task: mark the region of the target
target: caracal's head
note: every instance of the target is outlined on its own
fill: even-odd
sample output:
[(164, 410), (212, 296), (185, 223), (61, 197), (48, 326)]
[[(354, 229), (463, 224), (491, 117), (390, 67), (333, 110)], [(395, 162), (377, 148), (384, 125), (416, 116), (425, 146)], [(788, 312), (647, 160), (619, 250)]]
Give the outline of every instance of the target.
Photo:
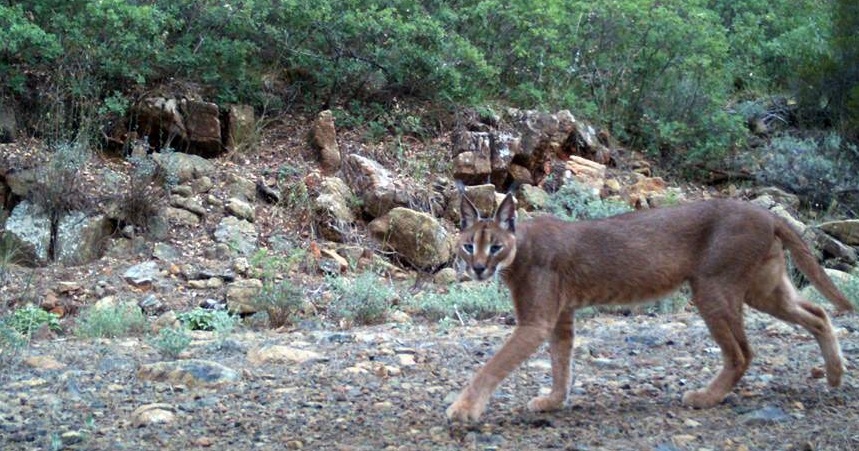
[(465, 262), (467, 274), (474, 280), (486, 280), (512, 263), (516, 254), (515, 224), (516, 220), (516, 203), (512, 193), (507, 195), (497, 209), (492, 218), (487, 219), (481, 218), (476, 208), (463, 191), (460, 210), (462, 219), (459, 238), (458, 255)]

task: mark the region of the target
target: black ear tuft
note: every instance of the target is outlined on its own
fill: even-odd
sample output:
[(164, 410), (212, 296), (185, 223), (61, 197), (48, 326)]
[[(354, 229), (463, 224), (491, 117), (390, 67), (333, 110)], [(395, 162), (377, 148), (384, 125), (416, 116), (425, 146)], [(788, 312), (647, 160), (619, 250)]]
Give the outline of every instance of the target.
[(505, 196), (505, 197), (495, 212), (494, 220), (500, 227), (511, 232), (515, 232), (515, 224), (517, 215), (516, 208), (516, 201), (512, 191)]
[(461, 221), (461, 230), (464, 230), (472, 226), (481, 219), (478, 211), (471, 201), (468, 198), (463, 189), (461, 193), (461, 203), (460, 207)]

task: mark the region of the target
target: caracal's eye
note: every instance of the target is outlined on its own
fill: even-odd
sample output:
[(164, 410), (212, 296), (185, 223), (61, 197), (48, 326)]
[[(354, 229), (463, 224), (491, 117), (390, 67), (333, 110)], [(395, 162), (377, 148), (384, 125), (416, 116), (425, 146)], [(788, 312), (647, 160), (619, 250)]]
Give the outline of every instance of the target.
[(462, 247), (465, 252), (469, 254), (473, 254), (474, 249), (474, 245), (471, 243), (467, 243), (462, 246)]
[(490, 254), (496, 254), (502, 250), (503, 249), (503, 245), (497, 244), (492, 244), (490, 247), (489, 252), (490, 250)]

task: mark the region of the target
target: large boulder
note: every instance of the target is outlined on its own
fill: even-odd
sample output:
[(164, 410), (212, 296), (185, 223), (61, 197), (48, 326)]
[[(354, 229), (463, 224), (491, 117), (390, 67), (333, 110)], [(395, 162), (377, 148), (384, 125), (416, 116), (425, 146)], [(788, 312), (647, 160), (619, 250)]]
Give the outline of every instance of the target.
[(250, 145), (252, 140), (256, 138), (256, 122), (255, 113), (253, 107), (248, 105), (239, 105), (233, 104), (228, 107), (226, 119), (226, 125), (227, 135), (225, 138), (225, 145), (228, 150), (233, 151), (244, 146)]
[(10, 241), (9, 246), (16, 251), (15, 260), (28, 265), (44, 265), (51, 259), (49, 254), (51, 242), (51, 218), (43, 208), (28, 201), (21, 201), (12, 211), (5, 225), (6, 235)]
[(82, 212), (71, 212), (60, 219), (57, 229), (55, 248), (55, 260), (66, 265), (73, 265), (82, 264), (96, 259), (100, 257), (113, 230), (111, 222), (104, 214), (88, 215)]
[(401, 256), (404, 260), (416, 268), (424, 270), (434, 270), (450, 261), (455, 245), (455, 238), (433, 217), (427, 214), (406, 208), (399, 207), (391, 210), (383, 216), (372, 221), (368, 226), (372, 235), (385, 246), (391, 249)]
[[(494, 184), (485, 184), (465, 187), (465, 193), (467, 197), (475, 207), (482, 218), (488, 218), (493, 215), (496, 205), (496, 193)], [(462, 194), (457, 190), (451, 197), (449, 201), (445, 216), (458, 225), (461, 220), (461, 215), (460, 210), (462, 198)]]
[(135, 128), (137, 132), (123, 134), (115, 131), (115, 140), (145, 138), (148, 143), (158, 149), (171, 148), (208, 157), (217, 156), (225, 150), (222, 139), (220, 113), (218, 106), (214, 103), (185, 98), (178, 100), (173, 98), (149, 97), (135, 105), (132, 112), (136, 121)]

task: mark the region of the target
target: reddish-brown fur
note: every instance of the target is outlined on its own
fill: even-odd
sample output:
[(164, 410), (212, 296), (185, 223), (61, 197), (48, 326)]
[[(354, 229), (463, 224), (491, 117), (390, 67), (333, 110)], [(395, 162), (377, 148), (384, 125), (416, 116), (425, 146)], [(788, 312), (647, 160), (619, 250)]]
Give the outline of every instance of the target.
[(483, 221), (465, 196), (462, 203), (463, 226), (459, 251), (472, 278), (485, 281), (498, 270), (512, 294), (518, 326), (504, 345), (475, 376), (446, 413), (450, 419), (475, 420), (481, 415), (492, 392), (502, 380), (544, 342), (549, 339), (553, 378), (550, 394), (532, 399), (528, 407), (536, 412), (557, 409), (565, 403), (569, 386), (574, 310), (587, 305), (638, 302), (668, 294), (687, 281), (692, 289), (692, 299), (723, 353), (723, 369), (705, 388), (684, 393), (683, 404), (702, 409), (720, 403), (747, 369), (752, 356), (743, 326), (743, 304), (807, 328), (816, 338), (822, 351), (829, 385), (839, 386), (844, 369), (840, 348), (825, 310), (800, 298), (786, 274), (783, 245), (790, 251), (796, 266), (842, 312), (854, 308), (827, 276), (801, 238), (786, 222), (767, 211), (741, 201), (713, 200), (676, 207), (635, 212), (597, 221), (566, 222), (550, 216), (542, 216), (519, 224), (515, 222), (515, 200), (508, 194), (493, 218)]

